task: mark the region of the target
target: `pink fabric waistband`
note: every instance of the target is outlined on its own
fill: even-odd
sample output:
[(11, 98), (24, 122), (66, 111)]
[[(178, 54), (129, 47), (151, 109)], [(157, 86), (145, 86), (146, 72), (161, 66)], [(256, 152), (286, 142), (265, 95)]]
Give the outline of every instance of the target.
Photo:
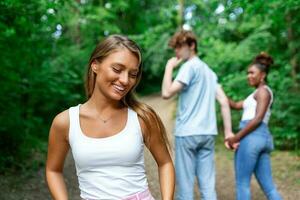
[(148, 188), (147, 190), (146, 190), (142, 192), (137, 193), (129, 196), (121, 200), (155, 200), (152, 196)]

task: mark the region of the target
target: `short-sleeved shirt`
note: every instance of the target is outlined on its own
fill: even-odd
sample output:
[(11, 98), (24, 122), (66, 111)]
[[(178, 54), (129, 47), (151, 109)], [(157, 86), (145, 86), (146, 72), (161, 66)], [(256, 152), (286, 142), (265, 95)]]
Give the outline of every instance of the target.
[(216, 94), (216, 90), (218, 86), (216, 74), (209, 68), (207, 64), (200, 60), (199, 57), (195, 56), (183, 64), (180, 69), (174, 81), (180, 81), (184, 86), (179, 95), (179, 99), (177, 107), (176, 121), (175, 128), (175, 136), (209, 135), (216, 135), (217, 133), (216, 117), (215, 104)]

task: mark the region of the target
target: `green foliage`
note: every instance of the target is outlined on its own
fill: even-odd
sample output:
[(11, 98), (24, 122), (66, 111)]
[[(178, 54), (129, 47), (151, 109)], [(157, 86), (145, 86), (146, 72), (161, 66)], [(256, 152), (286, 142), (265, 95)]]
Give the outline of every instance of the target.
[[(142, 2), (138, 0), (124, 1), (120, 0), (112, 1), (95, 1), (91, 0), (81, 1), (66, 0), (66, 1), (49, 0), (36, 1), (30, 0), (26, 1), (18, 0), (5, 0), (0, 2), (0, 51), (1, 68), (0, 97), (1, 104), (0, 127), (0, 173), (6, 168), (24, 168), (24, 161), (41, 150), (45, 151), (50, 123), (56, 114), (71, 106), (79, 103), (85, 99), (83, 84), (86, 67), (90, 54), (98, 41), (104, 38), (107, 34), (121, 33), (133, 36), (141, 45), (145, 54), (152, 45), (161, 50), (158, 55), (165, 55), (166, 43), (160, 39), (160, 35), (172, 31), (175, 23), (174, 8), (169, 9), (170, 1), (146, 0)], [(149, 52), (145, 64), (145, 74), (151, 75), (146, 80), (160, 80), (160, 74), (164, 68), (160, 68), (166, 57), (153, 61)], [(150, 85), (156, 85), (149, 92), (158, 89), (157, 85), (144, 81), (140, 90), (146, 93)], [(170, 35), (165, 35), (165, 40)], [(156, 40), (161, 40), (157, 45)], [(156, 66), (153, 69), (150, 65)], [(145, 11), (142, 15), (140, 11)], [(162, 50), (160, 44), (164, 46)]]
[[(129, 0), (101, 1), (91, 0), (79, 1), (67, 0), (63, 1), (53, 0), (2, 0), (0, 4), (0, 58), (1, 62), (0, 85), (0, 173), (6, 168), (23, 168), (27, 166), (24, 161), (29, 158), (40, 157), (40, 152), (45, 153), (49, 128), (54, 115), (66, 109), (85, 100), (83, 84), (87, 62), (90, 54), (97, 43), (107, 35), (117, 33), (128, 35), (141, 46), (143, 53), (143, 78), (137, 90), (141, 95), (159, 91), (166, 62), (174, 54), (168, 46), (169, 37), (177, 30), (177, 21), (178, 9), (175, 1), (145, 0)], [(294, 149), (299, 150), (300, 133), (300, 126), (298, 122), (300, 110), (299, 100), (300, 94), (300, 71), (299, 67), (300, 59), (299, 51), (300, 45), (300, 18), (299, 14), (300, 0), (242, 1), (216, 0), (186, 0), (185, 5), (185, 12), (192, 11), (192, 17), (185, 19), (185, 23), (190, 25), (199, 38), (199, 56), (210, 65), (217, 74), (228, 96), (236, 100), (245, 98), (252, 90), (246, 83), (246, 70), (253, 57), (261, 51), (267, 51), (275, 58), (275, 64), (269, 75), (269, 83), (275, 93), (275, 100), (273, 106), (273, 112), (270, 123), (277, 147), (284, 149)], [(236, 112), (233, 116), (235, 126), (239, 120), (240, 114)], [(222, 12), (215, 12), (221, 5), (225, 8)]]
[[(201, 12), (193, 18), (206, 18), (210, 23), (201, 22), (201, 26), (194, 26), (194, 31), (201, 36), (200, 49), (202, 58), (216, 71), (223, 86), (228, 96), (236, 100), (243, 99), (251, 92), (250, 88), (246, 85), (246, 70), (252, 59), (255, 55), (262, 51), (269, 52), (275, 60), (275, 64), (272, 68), (268, 78), (269, 84), (274, 91), (275, 99), (272, 109), (273, 112), (270, 123), (271, 130), (275, 138), (276, 146), (281, 149), (299, 149), (300, 134), (299, 116), (299, 80), (300, 70), (299, 61), (300, 57), (299, 52), (300, 27), (295, 25), (300, 22), (300, 17), (296, 15), (300, 8), (300, 1), (283, 1), (279, 0), (267, 1), (218, 1), (224, 5), (224, 11), (216, 16), (212, 14), (207, 16), (206, 12)], [(213, 12), (213, 4), (209, 4), (212, 6), (207, 9)], [(237, 115), (233, 114), (234, 121), (238, 120)], [(205, 8), (199, 6), (200, 10)]]

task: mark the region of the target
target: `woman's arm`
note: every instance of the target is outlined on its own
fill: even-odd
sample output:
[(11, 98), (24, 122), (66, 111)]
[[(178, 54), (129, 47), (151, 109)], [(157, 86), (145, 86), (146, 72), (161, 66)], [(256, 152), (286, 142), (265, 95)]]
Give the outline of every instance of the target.
[[(175, 184), (175, 172), (172, 160), (170, 155), (165, 141), (164, 141), (161, 133), (159, 127), (156, 126), (155, 123), (150, 123), (152, 127), (147, 127), (142, 119), (138, 120), (140, 121), (141, 126), (144, 136), (144, 140), (147, 147), (150, 151), (154, 158), (158, 166), (158, 167), (160, 186), (162, 196), (162, 200), (173, 200)], [(152, 122), (156, 121), (154, 118)]]
[(68, 196), (66, 186), (64, 181), (62, 172), (65, 158), (69, 149), (68, 137), (69, 123), (69, 118), (68, 111), (64, 111), (56, 116), (53, 121), (51, 126), (49, 135), (48, 152), (46, 166), (46, 178), (49, 189), (53, 199), (58, 200), (67, 200)]
[(239, 110), (243, 108), (243, 104), (244, 100), (243, 100), (236, 102), (231, 99), (228, 97), (229, 104), (232, 109), (234, 109)]
[(269, 92), (268, 92), (266, 88), (262, 87), (258, 89), (255, 95), (255, 98), (257, 102), (256, 113), (254, 118), (242, 129), (238, 132), (235, 136), (228, 139), (227, 140), (229, 143), (231, 145), (235, 143), (240, 141), (241, 139), (252, 131), (257, 128), (262, 121), (268, 108), (270, 101), (271, 97)]

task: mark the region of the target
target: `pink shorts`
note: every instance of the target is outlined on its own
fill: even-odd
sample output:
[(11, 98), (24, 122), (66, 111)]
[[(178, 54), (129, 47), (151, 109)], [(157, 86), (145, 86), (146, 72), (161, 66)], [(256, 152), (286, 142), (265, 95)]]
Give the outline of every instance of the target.
[(146, 190), (142, 192), (137, 193), (129, 196), (121, 200), (155, 200), (152, 196), (148, 188), (147, 190)]

